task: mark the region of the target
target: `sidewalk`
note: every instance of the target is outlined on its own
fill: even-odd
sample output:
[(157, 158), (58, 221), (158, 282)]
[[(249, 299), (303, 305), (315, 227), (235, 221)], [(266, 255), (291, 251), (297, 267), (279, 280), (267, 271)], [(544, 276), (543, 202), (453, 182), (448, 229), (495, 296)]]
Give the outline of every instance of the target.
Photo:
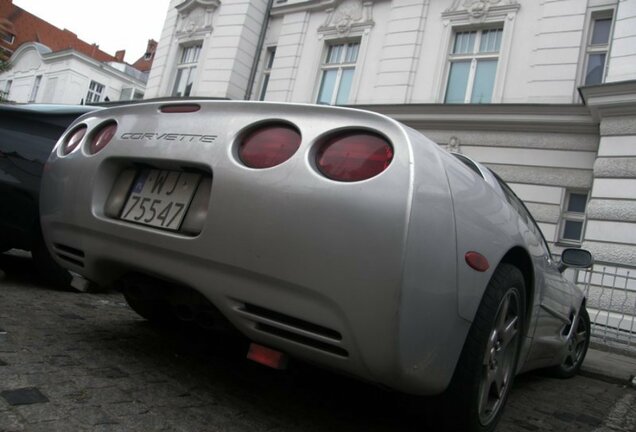
[(630, 384), (636, 388), (636, 357), (628, 356), (612, 352), (603, 351), (590, 347), (587, 354), (581, 369), (581, 374), (600, 379), (625, 384)]

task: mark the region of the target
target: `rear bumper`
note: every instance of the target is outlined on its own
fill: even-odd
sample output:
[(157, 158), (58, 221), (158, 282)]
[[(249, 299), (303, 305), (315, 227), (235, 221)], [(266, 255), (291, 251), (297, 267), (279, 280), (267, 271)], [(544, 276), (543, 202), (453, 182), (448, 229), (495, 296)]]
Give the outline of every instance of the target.
[[(323, 132), (302, 128), (304, 143), (293, 158), (274, 169), (252, 170), (237, 163), (232, 151), (232, 139), (220, 136), (215, 143), (134, 143), (116, 139), (97, 155), (87, 155), (82, 148), (64, 157), (54, 150), (45, 170), (41, 200), (41, 218), (47, 244), (60, 264), (101, 284), (110, 284), (131, 273), (142, 273), (190, 287), (207, 297), (246, 337), (308, 361), (409, 393), (430, 394), (443, 392), (452, 375), (468, 327), (458, 316), (454, 277), (454, 230), (444, 173), (433, 151), (424, 142), (418, 152), (428, 153), (423, 172), (434, 176), (414, 192), (412, 166), (409, 160), (407, 136), (392, 123), (385, 127), (387, 136), (402, 149), (387, 170), (375, 178), (355, 183), (336, 183), (319, 175), (309, 164), (312, 140)], [(163, 169), (197, 168), (213, 180), (203, 229), (194, 236), (138, 225), (109, 216), (105, 210), (110, 192), (123, 170), (142, 165)], [(328, 124), (333, 128), (350, 124), (354, 120), (334, 115)], [(117, 118), (122, 132), (135, 127), (130, 116)], [(82, 121), (90, 127), (102, 122), (105, 110)], [(360, 118), (355, 121), (376, 128), (375, 119)], [(135, 119), (146, 127), (147, 117)], [(237, 122), (238, 113), (226, 122)], [(409, 223), (414, 214), (419, 222)], [(261, 115), (274, 116), (269, 110)], [(260, 119), (251, 117), (246, 124)]]

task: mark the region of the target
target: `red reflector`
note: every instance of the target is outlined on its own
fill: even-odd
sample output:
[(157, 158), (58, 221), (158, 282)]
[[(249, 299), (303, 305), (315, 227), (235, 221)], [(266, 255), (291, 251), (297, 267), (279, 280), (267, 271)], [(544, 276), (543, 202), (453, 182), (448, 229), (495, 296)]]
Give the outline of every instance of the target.
[(101, 150), (108, 144), (115, 134), (117, 129), (117, 124), (114, 122), (110, 122), (102, 127), (98, 131), (93, 134), (90, 144), (90, 153), (95, 154)]
[(290, 158), (298, 149), (300, 145), (301, 139), (300, 133), (293, 127), (286, 125), (269, 125), (250, 132), (241, 143), (239, 149), (239, 156), (242, 162), (247, 166), (251, 168), (269, 168), (281, 164)]
[(247, 358), (256, 362), (272, 368), (281, 370), (287, 368), (288, 359), (287, 355), (283, 353), (264, 346), (253, 343), (251, 343), (248, 351)]
[(471, 251), (465, 254), (465, 261), (469, 266), (477, 271), (481, 272), (485, 272), (489, 268), (489, 264), (487, 259), (482, 255), (477, 252)]
[(81, 126), (75, 130), (65, 142), (63, 146), (63, 154), (66, 155), (72, 152), (80, 143), (87, 131), (87, 126)]
[(165, 105), (161, 106), (160, 111), (164, 113), (186, 113), (195, 112), (200, 110), (200, 105), (196, 104), (177, 104), (173, 105)]
[(326, 141), (317, 152), (316, 159), (317, 168), (327, 177), (333, 180), (348, 182), (361, 181), (376, 176), (388, 167), (393, 157), (393, 148), (385, 139), (378, 135), (363, 131), (357, 131), (334, 136)]

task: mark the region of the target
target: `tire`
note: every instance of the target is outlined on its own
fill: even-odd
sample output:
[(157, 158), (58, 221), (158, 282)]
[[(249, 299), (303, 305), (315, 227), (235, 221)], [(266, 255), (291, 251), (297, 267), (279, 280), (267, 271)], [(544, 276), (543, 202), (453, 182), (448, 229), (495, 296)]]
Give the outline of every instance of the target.
[(525, 323), (525, 285), (523, 276), (519, 269), (509, 264), (503, 263), (496, 269), (486, 289), (470, 329), (454, 374), (448, 389), (440, 398), (442, 408), (439, 413), (441, 426), (446, 430), (474, 432), (486, 432), (494, 430), (500, 418), (516, 373), (518, 359)]
[(576, 320), (576, 329), (566, 329), (568, 335), (565, 350), (560, 364), (547, 370), (552, 375), (559, 378), (570, 378), (574, 376), (579, 372), (584, 360), (590, 343), (591, 329), (591, 324), (589, 315), (584, 304), (580, 310), (578, 319)]
[(41, 235), (35, 240), (35, 241), (31, 251), (35, 266), (39, 276), (45, 283), (58, 288), (69, 288), (72, 277), (69, 271), (58, 265), (51, 256), (47, 248)]

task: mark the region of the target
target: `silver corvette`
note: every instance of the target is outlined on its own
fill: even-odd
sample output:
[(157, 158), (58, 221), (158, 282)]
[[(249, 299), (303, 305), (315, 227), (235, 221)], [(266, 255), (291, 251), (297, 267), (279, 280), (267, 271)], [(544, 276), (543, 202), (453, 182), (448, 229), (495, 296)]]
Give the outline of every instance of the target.
[(510, 188), (489, 169), (461, 155), (450, 154), (418, 132), (382, 115), (347, 108), (267, 103), (192, 100), (180, 102), (150, 102), (96, 111), (76, 120), (57, 143), (44, 170), (40, 208), (45, 239), (52, 254), (61, 265), (91, 281), (121, 288), (131, 308), (154, 322), (179, 318), (210, 326), (229, 324), (253, 341), (249, 358), (280, 368), (288, 355), (413, 395), (442, 395), (439, 400), (459, 415), (447, 416), (453, 428), (484, 431), (494, 429), (516, 373), (543, 367), (564, 378), (578, 372), (589, 343), (589, 321), (582, 292), (562, 277), (564, 268), (591, 266), (592, 256), (585, 250), (568, 249), (556, 263), (536, 222)]

